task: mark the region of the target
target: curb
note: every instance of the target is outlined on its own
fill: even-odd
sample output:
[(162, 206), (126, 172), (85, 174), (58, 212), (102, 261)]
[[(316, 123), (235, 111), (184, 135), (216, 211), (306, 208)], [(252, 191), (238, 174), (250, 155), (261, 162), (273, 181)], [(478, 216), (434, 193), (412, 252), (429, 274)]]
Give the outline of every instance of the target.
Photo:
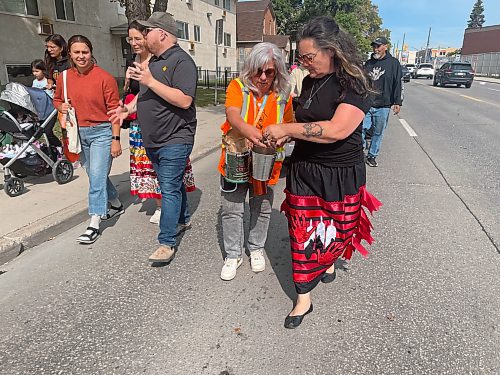
[[(474, 77), (474, 80), (477, 81), (491, 83), (496, 84), (500, 84), (500, 79), (493, 79), (486, 77)], [(483, 78), (485, 79), (482, 79)]]
[[(0, 266), (14, 259), (28, 249), (39, 245), (52, 239), (70, 229), (80, 224), (88, 219), (87, 208), (87, 198), (70, 206), (60, 210), (14, 231), (7, 234), (0, 238)], [(220, 146), (218, 142), (217, 145), (212, 145), (198, 149), (195, 153), (192, 154), (191, 162), (194, 163), (206, 157), (219, 150)], [(120, 198), (125, 199), (129, 196), (130, 185), (122, 183), (117, 186)]]

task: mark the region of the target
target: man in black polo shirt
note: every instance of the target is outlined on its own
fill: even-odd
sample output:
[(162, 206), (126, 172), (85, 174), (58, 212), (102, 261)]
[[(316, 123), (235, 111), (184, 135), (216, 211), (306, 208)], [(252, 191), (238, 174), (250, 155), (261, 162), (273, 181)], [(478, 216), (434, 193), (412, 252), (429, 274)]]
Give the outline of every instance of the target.
[(176, 243), (177, 225), (181, 230), (190, 227), (190, 216), (183, 179), (184, 170), (193, 146), (197, 121), (194, 101), (197, 81), (197, 69), (193, 60), (177, 43), (177, 25), (171, 14), (163, 12), (154, 12), (148, 20), (137, 22), (147, 28), (146, 47), (153, 55), (148, 67), (143, 69), (138, 64), (129, 70), (131, 78), (140, 82), (140, 91), (135, 100), (112, 113), (122, 119), (130, 113), (137, 111), (138, 121), (141, 127), (144, 146), (158, 176), (162, 197), (159, 240), (160, 246), (148, 259), (153, 262), (169, 262), (174, 256), (174, 247)]

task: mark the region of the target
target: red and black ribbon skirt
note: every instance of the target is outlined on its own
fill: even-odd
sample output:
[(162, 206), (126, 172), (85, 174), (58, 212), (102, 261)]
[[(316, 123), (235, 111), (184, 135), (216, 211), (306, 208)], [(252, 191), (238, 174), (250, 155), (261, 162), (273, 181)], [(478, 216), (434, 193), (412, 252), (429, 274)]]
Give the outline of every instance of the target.
[(350, 259), (356, 249), (365, 257), (369, 254), (360, 241), (364, 240), (369, 244), (373, 243), (371, 232), (373, 227), (364, 209), (367, 208), (371, 214), (383, 204), (367, 191), (364, 184), (358, 188), (354, 194), (344, 194), (340, 201), (328, 201), (317, 195), (302, 195), (292, 194), (288, 189), (294, 183), (287, 182), (286, 198), (281, 207), (288, 219), (288, 223), (292, 256), (293, 279), (298, 293), (307, 293), (317, 285), (325, 271), (340, 257)]

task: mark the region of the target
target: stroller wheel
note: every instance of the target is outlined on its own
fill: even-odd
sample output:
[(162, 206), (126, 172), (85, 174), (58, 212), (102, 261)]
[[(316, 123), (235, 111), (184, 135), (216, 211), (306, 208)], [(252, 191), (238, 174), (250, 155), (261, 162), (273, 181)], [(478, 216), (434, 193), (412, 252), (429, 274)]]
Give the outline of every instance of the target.
[(13, 197), (15, 197), (21, 195), (24, 191), (24, 184), (23, 180), (17, 177), (11, 177), (11, 178), (4, 182), (4, 190), (8, 196)]
[(58, 184), (64, 184), (68, 182), (72, 179), (74, 170), (72, 164), (68, 160), (62, 159), (57, 161), (54, 165), (52, 169), (52, 173), (55, 180)]

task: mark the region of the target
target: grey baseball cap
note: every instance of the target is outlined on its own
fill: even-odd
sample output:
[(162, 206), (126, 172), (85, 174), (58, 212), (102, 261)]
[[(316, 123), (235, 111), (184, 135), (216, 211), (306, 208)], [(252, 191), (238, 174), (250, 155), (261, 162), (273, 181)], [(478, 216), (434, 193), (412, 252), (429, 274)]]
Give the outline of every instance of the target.
[(177, 27), (176, 22), (172, 14), (165, 12), (153, 12), (151, 16), (149, 17), (147, 21), (137, 20), (138, 23), (145, 27), (150, 28), (158, 28), (162, 29), (175, 36), (177, 36)]

